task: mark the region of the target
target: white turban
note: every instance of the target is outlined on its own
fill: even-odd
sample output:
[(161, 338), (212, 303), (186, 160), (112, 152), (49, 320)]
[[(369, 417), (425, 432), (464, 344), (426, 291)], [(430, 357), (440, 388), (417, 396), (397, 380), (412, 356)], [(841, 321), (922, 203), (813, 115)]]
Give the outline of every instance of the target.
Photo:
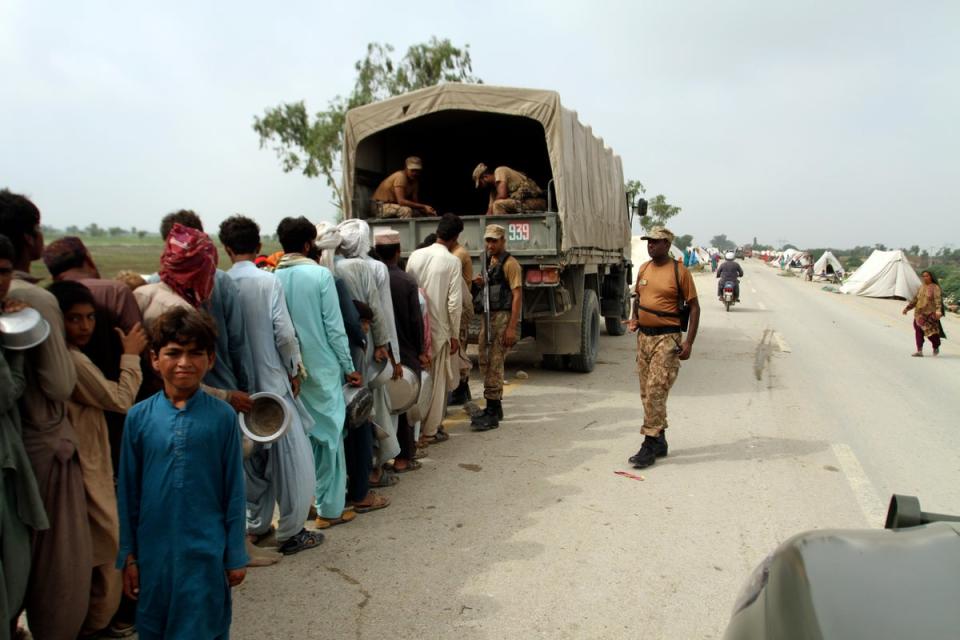
[(356, 219), (351, 219), (340, 223), (337, 227), (341, 237), (341, 247), (344, 254), (347, 258), (366, 257), (371, 247), (370, 230), (369, 226), (364, 220)]
[(326, 222), (322, 222), (316, 225), (317, 231), (317, 237), (315, 241), (315, 245), (320, 251), (320, 256), (319, 263), (334, 272), (334, 257), (337, 249), (341, 246), (342, 240), (341, 235), (337, 227), (331, 223)]

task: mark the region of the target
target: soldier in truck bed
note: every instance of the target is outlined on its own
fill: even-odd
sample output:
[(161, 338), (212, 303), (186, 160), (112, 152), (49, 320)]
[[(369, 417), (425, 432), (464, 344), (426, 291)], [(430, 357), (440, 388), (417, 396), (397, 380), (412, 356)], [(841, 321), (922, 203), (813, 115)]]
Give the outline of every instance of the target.
[(501, 215), (522, 213), (528, 211), (546, 211), (546, 203), (543, 190), (531, 179), (524, 174), (509, 167), (499, 166), (492, 170), (484, 164), (480, 162), (472, 173), (476, 188), (486, 187), (490, 193), (487, 215)]
[(382, 181), (374, 193), (371, 203), (371, 214), (377, 218), (406, 218), (437, 215), (434, 208), (419, 201), (419, 177), (423, 167), (420, 157), (411, 156), (405, 160), (405, 168), (395, 172)]

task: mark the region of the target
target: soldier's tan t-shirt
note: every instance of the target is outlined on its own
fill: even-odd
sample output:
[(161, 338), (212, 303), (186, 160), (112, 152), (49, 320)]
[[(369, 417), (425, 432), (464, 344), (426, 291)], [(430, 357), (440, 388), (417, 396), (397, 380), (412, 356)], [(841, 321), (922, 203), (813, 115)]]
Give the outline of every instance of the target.
[[(511, 255), (504, 264), (503, 269), (505, 279), (508, 285), (511, 290), (516, 289), (522, 286), (522, 269), (518, 261)], [(491, 261), (491, 266), (498, 262), (496, 258), (492, 256)]]
[[(672, 260), (661, 267), (650, 261), (640, 266), (635, 291), (639, 297), (639, 304), (644, 307), (662, 312), (678, 312), (677, 276), (675, 274)], [(679, 317), (662, 317), (639, 309), (638, 320), (640, 325), (646, 327), (680, 326), (681, 322)], [(682, 264), (678, 264), (678, 273), (683, 299), (688, 302), (698, 297), (692, 275)]]
[(380, 202), (389, 203), (397, 203), (397, 199), (395, 195), (395, 188), (402, 188), (405, 198), (416, 201), (418, 192), (418, 183), (409, 180), (404, 170), (400, 170), (392, 174), (382, 181), (376, 190), (373, 195), (373, 199)]

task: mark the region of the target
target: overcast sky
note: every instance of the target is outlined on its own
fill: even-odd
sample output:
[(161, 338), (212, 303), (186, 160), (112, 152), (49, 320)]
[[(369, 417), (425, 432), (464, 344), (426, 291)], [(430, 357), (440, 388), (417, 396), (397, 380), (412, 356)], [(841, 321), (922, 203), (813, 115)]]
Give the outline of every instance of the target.
[(162, 214), (180, 207), (197, 209), (211, 230), (224, 217), (240, 211), (254, 216), (269, 233), (286, 214), (328, 219), (334, 214), (323, 180), (283, 173), (272, 151), (259, 149), (251, 120), (267, 106), (300, 99), (320, 110), (333, 95), (350, 92), (354, 64), (370, 41), (393, 43), (400, 51), (433, 35), (471, 46), (475, 74), (490, 84), (552, 89), (623, 158), (625, 173), (684, 209), (671, 226), (703, 243), (720, 232), (735, 240), (819, 246), (870, 244), (938, 246), (960, 242), (960, 2), (823, 1), (579, 2), (564, 0), (493, 2), (183, 2), (143, 3), (0, 0), (0, 185), (30, 195), (42, 210), (45, 224), (157, 227)]

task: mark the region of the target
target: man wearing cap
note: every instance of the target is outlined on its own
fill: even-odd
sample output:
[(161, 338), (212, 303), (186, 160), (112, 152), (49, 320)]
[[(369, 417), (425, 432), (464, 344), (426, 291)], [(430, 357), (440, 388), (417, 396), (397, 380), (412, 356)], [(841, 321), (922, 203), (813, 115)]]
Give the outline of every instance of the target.
[[(506, 231), (501, 225), (491, 224), (486, 227), (484, 236), (488, 261), (487, 276), (490, 322), (490, 335), (487, 334), (486, 319), (481, 325), (479, 340), (479, 353), (480, 365), (484, 378), (484, 395), (486, 406), (483, 413), (472, 419), (471, 426), (474, 431), (484, 431), (497, 428), (503, 418), (502, 401), (504, 366), (505, 358), (510, 349), (517, 341), (517, 332), (522, 306), (522, 270), (518, 261), (506, 251)], [(477, 284), (482, 284), (482, 276), (477, 278)]]
[[(657, 458), (667, 455), (668, 447), (665, 432), (667, 425), (667, 397), (679, 371), (680, 361), (689, 359), (697, 333), (700, 313), (695, 285), (689, 271), (681, 264), (670, 257), (669, 250), (674, 238), (673, 233), (662, 227), (655, 227), (641, 238), (647, 241), (647, 251), (652, 259), (640, 267), (634, 290), (636, 296), (632, 314), (628, 324), (631, 331), (637, 332), (637, 364), (644, 410), (644, 419), (641, 431), (645, 438), (639, 451), (628, 459), (635, 468), (645, 468), (654, 464)], [(682, 339), (686, 309), (690, 310), (686, 340)]]
[[(419, 377), (422, 367), (429, 367), (430, 357), (425, 350), (423, 318), (420, 307), (418, 286), (414, 277), (402, 270), (399, 266), (401, 249), (399, 232), (393, 229), (383, 229), (377, 231), (374, 237), (377, 254), (387, 267), (389, 276), (389, 283), (394, 319), (399, 346), (399, 354), (395, 354), (402, 365), (410, 369)], [(416, 448), (413, 426), (404, 412), (398, 416), (398, 428), (397, 433), (400, 451), (394, 458), (393, 468), (395, 472), (402, 473), (420, 468), (421, 463), (414, 459)]]
[(530, 211), (546, 211), (546, 203), (544, 192), (534, 181), (524, 174), (509, 167), (499, 166), (492, 170), (484, 163), (480, 163), (474, 170), (472, 175), (476, 188), (486, 187), (490, 193), (487, 215), (499, 215), (514, 214)]
[(419, 202), (419, 176), (423, 168), (421, 158), (412, 155), (405, 160), (405, 169), (395, 172), (382, 181), (374, 193), (372, 201), (372, 213), (375, 218), (406, 218), (438, 215), (433, 207)]

